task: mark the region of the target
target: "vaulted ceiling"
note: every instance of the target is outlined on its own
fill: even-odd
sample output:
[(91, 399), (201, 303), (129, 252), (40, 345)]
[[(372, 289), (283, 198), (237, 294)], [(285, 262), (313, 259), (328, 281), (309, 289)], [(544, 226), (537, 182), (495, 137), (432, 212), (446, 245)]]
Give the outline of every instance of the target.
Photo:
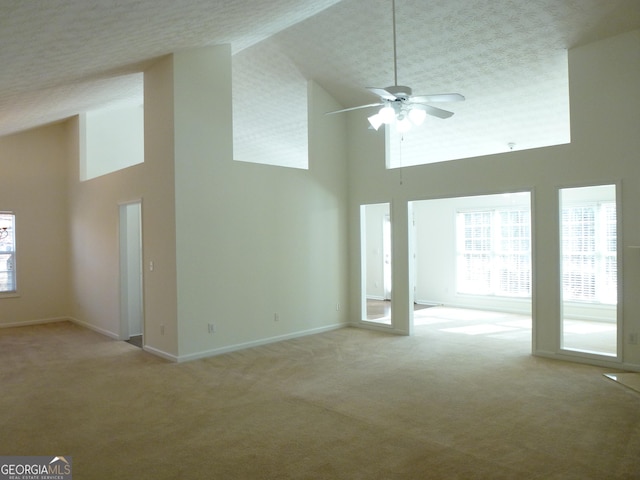
[[(0, 136), (70, 117), (80, 112), (141, 100), (142, 92), (139, 72), (160, 56), (187, 48), (230, 43), (235, 55), (265, 41), (270, 42), (291, 59), (305, 78), (316, 81), (345, 107), (376, 101), (363, 87), (394, 84), (391, 0), (180, 0), (50, 0), (44, 1), (0, 0)], [(466, 96), (466, 102), (446, 107), (456, 113), (448, 127), (452, 134), (490, 141), (498, 151), (512, 141), (523, 148), (563, 142), (554, 140), (559, 122), (566, 121), (568, 113), (566, 49), (640, 27), (640, 0), (396, 0), (398, 83), (411, 86), (418, 94), (459, 92)], [(482, 154), (487, 145), (476, 145)]]

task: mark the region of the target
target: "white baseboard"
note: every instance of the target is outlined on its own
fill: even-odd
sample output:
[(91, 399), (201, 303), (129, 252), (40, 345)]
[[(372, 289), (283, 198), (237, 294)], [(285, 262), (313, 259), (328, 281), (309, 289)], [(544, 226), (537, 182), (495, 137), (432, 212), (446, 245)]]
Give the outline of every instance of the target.
[(121, 340), (118, 334), (83, 321), (71, 317), (67, 319), (78, 325), (96, 332), (106, 336), (115, 340)]
[(437, 300), (427, 300), (423, 298), (414, 298), (413, 301), (419, 305), (431, 305), (435, 307), (440, 305), (444, 305), (444, 303), (436, 301)]
[(358, 322), (350, 322), (349, 326), (366, 330), (374, 330), (392, 334), (402, 336), (408, 335), (407, 332), (402, 331), (395, 328), (392, 325), (373, 322), (371, 321), (362, 320)]
[(433, 307), (434, 306), (442, 306), (445, 305), (441, 302), (432, 301), (428, 300), (421, 300), (415, 299), (414, 302), (415, 304)]
[(0, 324), (0, 328), (8, 328), (24, 326), (33, 325), (37, 325), (70, 321), (72, 321), (72, 319), (68, 317), (55, 317), (53, 318), (41, 319), (31, 320), (19, 322), (15, 322)]
[[(306, 336), (330, 331), (348, 327), (349, 323), (341, 323), (297, 332), (289, 334), (252, 341), (244, 343), (232, 345), (185, 355), (180, 355), (173, 360), (180, 363), (223, 354), (245, 349), (283, 341)], [(163, 358), (173, 357), (163, 352)], [(155, 353), (150, 349), (148, 350), (152, 353)]]
[(143, 350), (147, 352), (175, 363), (179, 363), (179, 358), (176, 356), (150, 346), (144, 344), (143, 349)]

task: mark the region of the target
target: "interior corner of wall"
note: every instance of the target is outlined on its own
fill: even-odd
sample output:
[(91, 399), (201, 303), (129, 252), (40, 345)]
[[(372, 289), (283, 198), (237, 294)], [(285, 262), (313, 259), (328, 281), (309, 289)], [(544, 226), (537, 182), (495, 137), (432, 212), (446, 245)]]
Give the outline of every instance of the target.
[(85, 112), (78, 114), (78, 151), (79, 173), (79, 180), (82, 181), (87, 180), (87, 116)]

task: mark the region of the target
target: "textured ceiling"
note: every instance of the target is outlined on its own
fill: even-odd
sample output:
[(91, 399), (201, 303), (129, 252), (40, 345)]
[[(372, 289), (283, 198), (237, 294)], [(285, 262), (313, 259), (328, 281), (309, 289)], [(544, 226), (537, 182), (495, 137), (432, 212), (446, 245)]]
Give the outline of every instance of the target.
[[(230, 43), (235, 54), (262, 42), (291, 59), (303, 77), (315, 80), (346, 107), (376, 101), (363, 87), (393, 84), (391, 0), (180, 0), (0, 0), (0, 136), (61, 119), (84, 111), (141, 100), (140, 72), (158, 56), (192, 47)], [(396, 0), (397, 16), (398, 82), (412, 86), (416, 94), (461, 92), (468, 101), (444, 107), (457, 113), (453, 118), (426, 126), (440, 130), (436, 141), (444, 149), (460, 148), (455, 156), (467, 156), (471, 148), (480, 154), (506, 150), (506, 143), (515, 141), (517, 149), (564, 142), (558, 127), (568, 116), (566, 49), (640, 27), (640, 0)], [(467, 138), (462, 146), (452, 139)]]
[(233, 122), (233, 159), (240, 161), (306, 169), (308, 165), (308, 84), (307, 80), (288, 56), (284, 55), (279, 47), (272, 42), (266, 41), (252, 46), (234, 55), (232, 63), (233, 90), (232, 94)]
[(335, 4), (337, 0), (179, 0), (0, 0), (0, 135), (10, 133), (67, 117), (76, 113), (130, 101), (142, 101), (142, 86), (137, 76), (121, 76), (142, 71), (149, 63), (160, 56), (187, 48), (230, 43), (235, 53)]

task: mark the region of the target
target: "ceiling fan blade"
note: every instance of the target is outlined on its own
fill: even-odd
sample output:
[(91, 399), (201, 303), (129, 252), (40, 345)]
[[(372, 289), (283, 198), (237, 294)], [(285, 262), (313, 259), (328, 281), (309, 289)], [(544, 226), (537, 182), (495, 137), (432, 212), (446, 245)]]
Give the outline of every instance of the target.
[(368, 90), (382, 98), (382, 99), (391, 100), (391, 101), (396, 100), (396, 96), (385, 89), (383, 88), (371, 87), (367, 87), (367, 91)]
[(373, 107), (385, 105), (382, 103), (373, 103), (375, 104), (359, 105), (361, 106), (352, 107), (335, 111), (327, 112), (324, 114), (327, 115), (341, 113), (359, 109), (360, 109)]
[(452, 112), (428, 105), (422, 104), (417, 104), (411, 103), (411, 108), (417, 108), (423, 110), (428, 114), (440, 118), (445, 119), (450, 117), (455, 114)]
[(424, 95), (412, 96), (410, 101), (419, 102), (429, 103), (442, 102), (455, 102), (464, 101), (465, 97), (463, 95), (456, 93), (448, 93), (446, 94), (440, 94)]

